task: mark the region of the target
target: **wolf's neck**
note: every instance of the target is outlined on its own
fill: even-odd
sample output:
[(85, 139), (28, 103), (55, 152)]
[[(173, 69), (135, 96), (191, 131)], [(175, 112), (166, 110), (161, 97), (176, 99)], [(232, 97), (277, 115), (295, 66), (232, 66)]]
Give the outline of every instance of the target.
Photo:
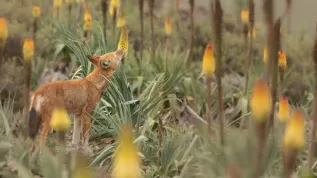
[(95, 69), (94, 69), (92, 73), (91, 73), (86, 77), (84, 78), (93, 84), (97, 89), (101, 91), (104, 90), (108, 83), (108, 80), (110, 80), (112, 76), (112, 73), (108, 73), (107, 75), (103, 75), (99, 70), (101, 70), (97, 68)]

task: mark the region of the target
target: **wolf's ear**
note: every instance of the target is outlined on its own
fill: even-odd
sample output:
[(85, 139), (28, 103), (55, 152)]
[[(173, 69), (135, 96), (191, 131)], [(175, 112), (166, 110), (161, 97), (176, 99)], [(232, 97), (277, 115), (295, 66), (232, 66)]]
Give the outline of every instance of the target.
[(124, 50), (122, 49), (118, 49), (115, 53), (119, 60), (122, 60), (124, 56)]
[(96, 66), (98, 66), (99, 62), (100, 56), (92, 55), (87, 55), (88, 59)]

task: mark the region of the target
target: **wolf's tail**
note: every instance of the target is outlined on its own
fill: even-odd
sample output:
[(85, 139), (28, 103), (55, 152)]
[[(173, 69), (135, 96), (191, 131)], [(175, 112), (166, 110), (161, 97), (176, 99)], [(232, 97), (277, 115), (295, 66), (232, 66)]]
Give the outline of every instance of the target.
[(40, 125), (41, 121), (41, 117), (38, 114), (34, 108), (31, 108), (31, 109), (29, 113), (29, 118), (28, 131), (29, 137), (33, 140), (34, 140), (38, 132)]

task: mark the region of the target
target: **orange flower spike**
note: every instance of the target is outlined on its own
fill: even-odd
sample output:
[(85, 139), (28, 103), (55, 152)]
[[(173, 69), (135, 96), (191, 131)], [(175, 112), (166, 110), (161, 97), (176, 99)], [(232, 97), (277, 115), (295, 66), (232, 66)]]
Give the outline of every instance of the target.
[(268, 57), (268, 50), (266, 45), (264, 48), (263, 55), (263, 59), (264, 63), (267, 63)]
[(304, 117), (302, 113), (297, 111), (293, 113), (292, 116), (288, 122), (287, 126), (286, 127), (283, 140), (284, 148), (289, 149), (293, 149), (297, 150), (303, 148), (305, 143), (305, 136), (304, 121)]
[(6, 41), (8, 34), (8, 30), (6, 20), (5, 18), (0, 18), (0, 48), (3, 47)]
[(284, 96), (284, 98), (283, 96), (280, 100), (279, 106), (278, 119), (282, 122), (287, 121), (289, 119), (290, 115), (290, 111), (289, 107), (288, 98)]
[(165, 31), (168, 37), (169, 36), (172, 34), (172, 26), (171, 21), (169, 16), (166, 16), (165, 23)]
[(91, 29), (92, 23), (92, 17), (90, 11), (89, 7), (88, 9), (87, 7), (84, 14), (84, 30), (86, 31)]
[(279, 51), (278, 54), (279, 58), (278, 59), (278, 65), (281, 69), (285, 70), (287, 65), (287, 60), (286, 55), (284, 51)]
[(247, 9), (242, 9), (240, 14), (241, 18), (241, 20), (243, 23), (244, 24), (248, 24), (249, 22), (249, 10)]
[(23, 46), (23, 54), (25, 62), (30, 62), (32, 59), (34, 55), (34, 41), (31, 39), (25, 39)]
[(258, 122), (264, 122), (266, 118), (266, 116), (270, 113), (272, 104), (272, 100), (270, 90), (268, 85), (266, 81), (262, 79), (258, 79), (255, 83), (255, 84), (252, 90), (250, 105), (251, 110), (255, 118)]
[(40, 16), (41, 10), (39, 6), (33, 6), (32, 13), (34, 18), (38, 18)]
[(202, 66), (202, 70), (204, 74), (208, 77), (211, 77), (215, 71), (215, 60), (213, 50), (213, 46), (211, 42), (209, 42), (206, 47), (203, 58)]

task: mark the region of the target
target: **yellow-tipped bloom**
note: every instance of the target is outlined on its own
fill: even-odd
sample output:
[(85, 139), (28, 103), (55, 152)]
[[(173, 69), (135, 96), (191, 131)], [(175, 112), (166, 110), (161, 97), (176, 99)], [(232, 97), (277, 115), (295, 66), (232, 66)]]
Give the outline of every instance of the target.
[(26, 39), (24, 40), (23, 49), (23, 53), (24, 59), (26, 62), (30, 62), (32, 59), (34, 55), (34, 41), (31, 39)]
[(171, 21), (169, 16), (166, 16), (165, 23), (165, 31), (168, 37), (169, 36), (172, 34), (172, 26)]
[(285, 70), (287, 65), (287, 60), (286, 55), (284, 51), (279, 51), (278, 54), (278, 65), (281, 69)]
[(241, 18), (241, 20), (243, 23), (244, 24), (248, 24), (249, 22), (249, 10), (247, 9), (242, 9), (240, 14)]
[(83, 155), (79, 152), (78, 151), (76, 158), (77, 159), (75, 168), (73, 176), (73, 178), (93, 178), (95, 177), (94, 173), (90, 167), (89, 166), (89, 160)]
[(288, 98), (284, 96), (284, 98), (283, 96), (280, 100), (279, 106), (278, 119), (282, 122), (286, 121), (288, 120), (290, 116), (290, 112), (289, 107)]
[(124, 26), (121, 28), (121, 32), (119, 41), (117, 49), (123, 49), (124, 53), (125, 53), (125, 57), (127, 56), (129, 43), (128, 38), (128, 30), (126, 26)]
[(122, 125), (118, 141), (118, 146), (115, 153), (114, 154), (114, 161), (113, 166), (114, 166), (112, 174), (113, 178), (140, 178), (141, 176), (140, 166), (141, 160), (138, 154), (138, 149), (137, 145), (133, 143), (134, 139), (133, 136), (133, 132), (131, 126), (125, 124), (123, 125)]
[[(252, 38), (255, 39), (256, 35), (256, 30), (257, 29), (253, 28), (252, 33)], [(251, 34), (250, 29), (248, 32), (248, 38), (250, 38)]]
[(59, 132), (66, 132), (68, 129), (70, 125), (71, 120), (70, 122), (69, 116), (66, 110), (62, 108), (58, 108), (58, 107), (53, 110), (51, 121), (50, 123), (52, 127), (52, 128)]
[(264, 63), (267, 63), (268, 59), (268, 50), (266, 45), (264, 48), (263, 55), (263, 59)]
[(266, 81), (262, 79), (258, 79), (255, 83), (254, 88), (253, 86), (252, 93), (250, 103), (250, 107), (253, 114), (258, 122), (263, 122), (266, 118), (266, 116), (270, 113), (272, 104), (272, 100), (270, 92), (269, 87)]
[(305, 135), (304, 122), (304, 118), (302, 113), (297, 111), (292, 114), (292, 118), (288, 121), (285, 131), (283, 140), (284, 148), (289, 149), (296, 149), (296, 150), (300, 149), (304, 146), (305, 140), (304, 133)]
[(207, 77), (211, 77), (215, 71), (215, 59), (213, 51), (213, 46), (211, 42), (209, 42), (206, 47), (205, 50), (203, 58), (202, 66), (202, 70), (203, 72), (206, 76)]
[(40, 16), (41, 10), (39, 6), (33, 6), (32, 13), (34, 18), (38, 18)]
[(73, 0), (65, 0), (65, 2), (67, 5), (71, 5), (73, 2)]
[(60, 8), (62, 5), (62, 0), (54, 0), (53, 6), (56, 8)]
[(114, 11), (119, 9), (120, 5), (120, 0), (111, 0), (110, 3), (109, 8), (109, 12), (112, 17), (114, 15)]
[(120, 13), (117, 24), (117, 27), (124, 27), (122, 26), (126, 25), (125, 14), (123, 10), (120, 12)]
[(0, 47), (3, 47), (6, 41), (8, 35), (8, 31), (7, 27), (6, 20), (5, 18), (0, 18)]
[(84, 30), (87, 31), (91, 29), (92, 25), (92, 17), (90, 11), (90, 9), (88, 8), (85, 9), (84, 18)]

